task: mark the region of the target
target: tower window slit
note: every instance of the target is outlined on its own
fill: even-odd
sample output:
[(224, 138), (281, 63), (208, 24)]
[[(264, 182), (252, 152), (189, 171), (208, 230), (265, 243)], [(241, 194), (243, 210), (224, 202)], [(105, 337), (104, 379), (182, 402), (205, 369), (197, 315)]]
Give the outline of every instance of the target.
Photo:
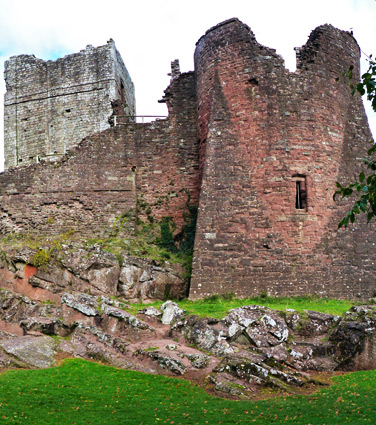
[(301, 176), (297, 177), (295, 176), (296, 193), (295, 200), (295, 208), (298, 210), (305, 210), (307, 207), (307, 198), (306, 181), (305, 177), (301, 177)]
[(296, 209), (302, 209), (301, 198), (301, 183), (302, 182), (298, 181), (296, 183)]

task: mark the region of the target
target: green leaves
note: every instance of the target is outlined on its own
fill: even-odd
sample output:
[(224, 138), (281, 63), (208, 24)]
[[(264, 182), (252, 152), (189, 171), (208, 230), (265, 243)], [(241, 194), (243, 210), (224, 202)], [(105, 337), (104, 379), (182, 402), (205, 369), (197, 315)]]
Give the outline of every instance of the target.
[[(355, 202), (351, 210), (347, 212), (345, 216), (338, 225), (338, 228), (347, 227), (349, 223), (354, 223), (356, 216), (361, 213), (367, 213), (367, 220), (369, 221), (376, 216), (376, 174), (372, 173), (366, 177), (365, 173), (362, 171), (359, 175), (357, 180), (347, 186), (343, 186), (339, 183), (336, 184), (337, 188), (333, 196), (334, 200), (338, 194), (342, 198), (347, 198), (353, 195), (354, 192), (359, 192), (359, 197)], [(373, 165), (375, 164), (373, 160), (369, 160), (364, 163)]]
[[(376, 146), (375, 142), (371, 141), (371, 147), (367, 153), (368, 157), (364, 159), (364, 163), (367, 169), (367, 175), (363, 171), (359, 174), (357, 179), (352, 183), (347, 186), (343, 186), (337, 182), (337, 189), (333, 196), (334, 200), (338, 194), (343, 198), (347, 198), (351, 196), (356, 192), (360, 193), (358, 198), (353, 205), (352, 209), (346, 213), (345, 217), (338, 223), (338, 228), (347, 227), (349, 223), (355, 223), (356, 215), (362, 213), (366, 214), (368, 222), (376, 217)], [(367, 94), (367, 99), (371, 102), (373, 110), (376, 112), (376, 63), (372, 58), (371, 54), (369, 58), (369, 67), (366, 73), (363, 74), (359, 83), (354, 86), (351, 82), (353, 75), (353, 65), (349, 69), (344, 75), (350, 82), (350, 86), (353, 96), (357, 91), (362, 96)]]

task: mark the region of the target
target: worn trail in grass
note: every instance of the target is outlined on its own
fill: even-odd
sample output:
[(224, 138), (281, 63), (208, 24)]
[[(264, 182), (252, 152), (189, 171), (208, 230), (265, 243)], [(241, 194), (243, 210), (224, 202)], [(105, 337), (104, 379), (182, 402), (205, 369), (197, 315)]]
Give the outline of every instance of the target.
[(207, 394), (200, 388), (182, 379), (170, 378), (117, 369), (81, 360), (66, 360), (60, 367), (43, 370), (28, 370), (9, 371), (0, 375), (0, 424), (35, 424), (40, 425), (55, 424), (132, 424), (191, 424), (298, 424), (311, 425), (374, 424), (376, 407), (376, 371), (357, 372), (334, 378), (335, 385), (325, 388), (310, 396), (285, 397), (259, 401), (233, 401), (214, 397)]

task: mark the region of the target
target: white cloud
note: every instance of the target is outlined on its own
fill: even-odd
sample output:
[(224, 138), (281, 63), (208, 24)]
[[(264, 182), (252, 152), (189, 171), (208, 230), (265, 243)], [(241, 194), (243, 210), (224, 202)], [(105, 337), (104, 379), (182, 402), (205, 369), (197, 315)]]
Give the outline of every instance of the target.
[[(48, 0), (0, 0), (0, 67), (8, 56), (22, 53), (33, 54), (44, 59), (48, 59), (82, 50), (87, 44), (102, 45), (110, 38), (114, 39), (135, 84), (138, 114), (166, 115), (165, 105), (157, 104), (169, 82), (170, 61), (179, 57), (182, 71), (193, 70), (193, 56), (196, 40), (212, 26), (228, 18), (237, 17), (250, 26), (260, 43), (276, 49), (284, 58), (289, 69), (294, 69), (295, 59), (294, 47), (303, 45), (314, 28), (324, 23), (328, 23), (345, 30), (353, 29), (354, 34), (364, 53), (376, 53), (376, 0), (370, 0), (262, 0), (216, 0), (192, 0), (188, 1), (170, 0), (144, 0), (140, 2), (125, 0), (66, 0), (59, 2)], [(370, 122), (376, 135), (376, 114), (372, 113)], [(3, 93), (5, 84), (1, 81), (0, 89)]]

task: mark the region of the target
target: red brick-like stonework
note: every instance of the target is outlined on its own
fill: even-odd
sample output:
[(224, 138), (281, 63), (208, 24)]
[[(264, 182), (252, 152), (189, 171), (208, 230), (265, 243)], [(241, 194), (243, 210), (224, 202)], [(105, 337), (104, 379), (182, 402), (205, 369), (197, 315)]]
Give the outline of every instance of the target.
[(306, 45), (297, 50), (297, 71), (292, 73), (285, 69), (282, 58), (273, 50), (258, 44), (251, 30), (237, 19), (230, 19), (210, 29), (197, 43), (194, 72), (180, 74), (177, 62), (173, 63), (171, 82), (162, 101), (168, 104), (169, 118), (146, 124), (135, 124), (125, 115), (122, 106), (113, 102), (114, 114), (110, 118), (111, 128), (88, 137), (57, 162), (12, 168), (0, 175), (0, 233), (5, 234), (15, 231), (42, 234), (55, 234), (72, 229), (84, 235), (100, 234), (122, 214), (131, 211), (145, 217), (150, 206), (153, 217), (171, 216), (178, 224), (182, 224), (187, 201), (199, 207), (190, 297), (197, 298), (216, 293), (235, 293), (240, 297), (266, 292), (272, 295), (293, 295), (314, 294), (342, 297), (371, 297), (375, 290), (376, 235), (374, 225), (368, 225), (362, 217), (349, 229), (337, 230), (337, 224), (351, 204), (332, 201), (336, 181), (345, 183), (360, 171), (371, 135), (360, 96), (352, 96), (347, 81), (336, 81), (351, 64), (358, 79), (360, 50), (352, 35), (328, 25), (321, 26), (312, 32)]
[[(285, 69), (283, 61), (273, 50), (258, 44), (249, 28), (235, 18), (212, 28), (198, 41), (195, 56), (198, 108), (198, 126), (202, 178), (190, 297), (195, 298), (215, 293), (235, 293), (240, 296), (259, 294), (264, 291), (274, 295), (301, 295), (309, 293), (334, 296), (372, 295), (376, 287), (374, 280), (375, 242), (374, 226), (366, 225), (362, 219), (353, 228), (337, 231), (337, 225), (346, 210), (332, 200), (336, 181), (344, 181), (358, 172), (371, 136), (360, 97), (352, 95), (347, 83), (335, 81), (353, 64), (356, 76), (359, 72), (359, 47), (351, 34), (326, 25), (313, 30), (306, 45), (298, 50), (297, 72), (291, 73)], [(299, 182), (303, 203), (298, 210), (296, 203), (297, 182)]]

